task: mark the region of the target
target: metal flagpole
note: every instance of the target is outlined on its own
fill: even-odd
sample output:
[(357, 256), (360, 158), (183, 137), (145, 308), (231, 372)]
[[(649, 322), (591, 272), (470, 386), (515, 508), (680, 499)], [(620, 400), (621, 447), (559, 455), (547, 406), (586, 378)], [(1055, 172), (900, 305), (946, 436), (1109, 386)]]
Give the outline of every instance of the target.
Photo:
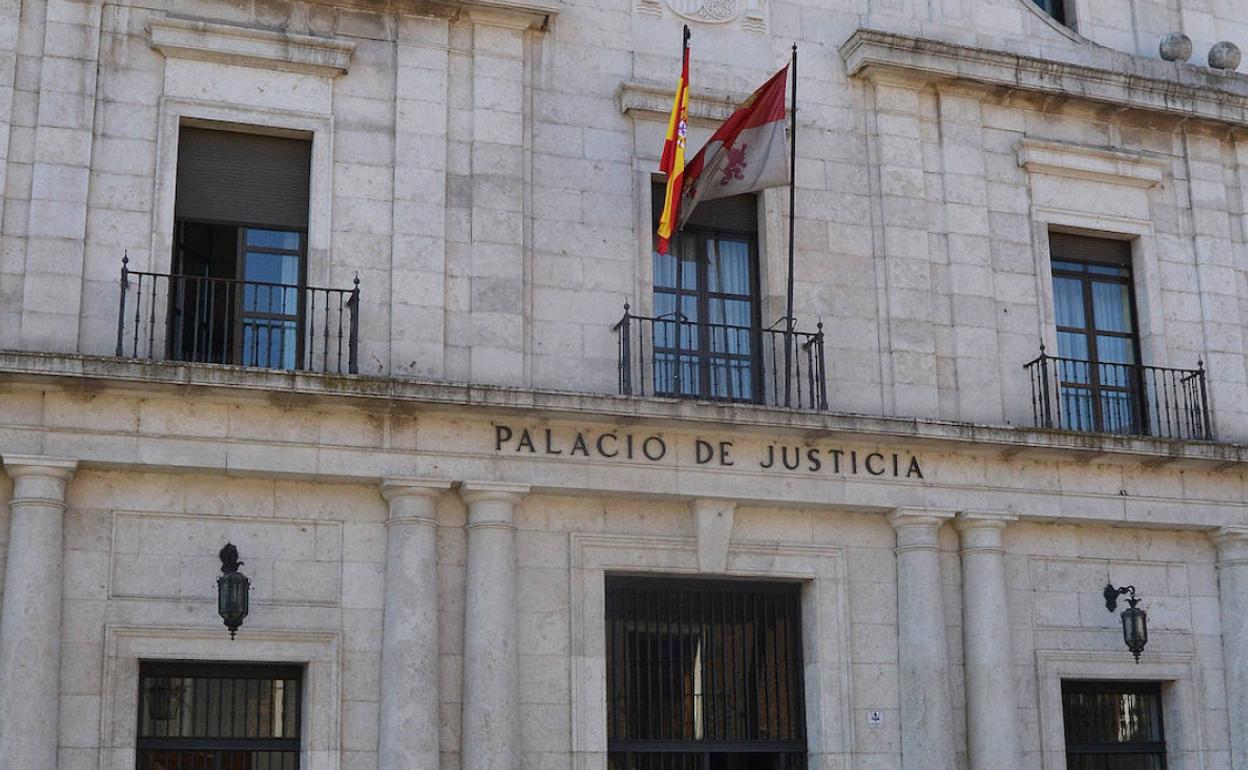
[(795, 202), (796, 142), (797, 46), (795, 42), (792, 47), (792, 84), (790, 114), (791, 121), (790, 138), (790, 175), (789, 208), (788, 269), (787, 280), (785, 350), (785, 407), (791, 407), (793, 338), (794, 326), (794, 292)]

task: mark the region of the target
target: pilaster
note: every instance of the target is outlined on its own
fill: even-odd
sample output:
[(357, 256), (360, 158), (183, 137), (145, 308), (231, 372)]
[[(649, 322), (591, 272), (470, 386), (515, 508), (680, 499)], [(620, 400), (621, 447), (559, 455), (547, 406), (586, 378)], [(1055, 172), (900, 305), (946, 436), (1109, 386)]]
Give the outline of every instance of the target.
[(1217, 548), (1222, 637), (1229, 723), (1232, 727), (1230, 738), (1231, 749), (1230, 770), (1248, 770), (1248, 733), (1235, 727), (1248, 725), (1248, 527), (1230, 527), (1217, 530), (1211, 536)]
[(519, 770), (520, 750), (517, 647), (516, 566), (514, 512), (529, 487), (491, 482), (469, 482), (460, 487), (460, 496), (468, 508), (468, 532), (464, 635), (463, 705), (461, 759), (462, 767), (478, 770)]
[(77, 465), (75, 460), (47, 457), (4, 455), (4, 470), (14, 481), (3, 601), (0, 605), (0, 770), (22, 770), (57, 767), (62, 601), (63, 524), (66, 485)]
[(400, 767), (415, 770), (439, 770), (439, 707), (438, 604), (436, 502), (450, 487), (449, 482), (414, 479), (385, 479), (380, 491), (389, 504), (387, 538), (381, 672), (379, 751), (378, 761), (380, 767)]
[(950, 675), (941, 589), (939, 530), (942, 524), (953, 517), (953, 512), (899, 507), (888, 517), (896, 532), (896, 548), (898, 591), (899, 661), (901, 692), (902, 770), (953, 770), (952, 710), (950, 696)]
[(963, 512), (958, 514), (956, 525), (961, 538), (963, 596), (963, 632), (969, 760), (971, 770), (1018, 770), (1020, 759), (1016, 721), (1017, 707), (1013, 684), (1003, 532), (1018, 516), (1002, 513)]

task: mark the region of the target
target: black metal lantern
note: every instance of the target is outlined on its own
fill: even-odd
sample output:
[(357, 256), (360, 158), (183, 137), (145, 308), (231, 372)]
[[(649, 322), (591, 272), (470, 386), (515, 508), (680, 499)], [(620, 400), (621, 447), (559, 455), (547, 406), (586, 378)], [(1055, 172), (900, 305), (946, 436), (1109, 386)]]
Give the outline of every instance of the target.
[(1129, 607), (1121, 612), (1121, 618), (1124, 640), (1128, 648), (1133, 655), (1137, 665), (1148, 641), (1147, 620), (1147, 612), (1137, 606), (1140, 600), (1136, 596), (1136, 589), (1132, 586), (1115, 588), (1112, 584), (1108, 584), (1103, 593), (1108, 611), (1113, 612), (1117, 607), (1117, 600), (1120, 595), (1129, 595), (1128, 601)]
[(240, 561), (237, 548), (232, 543), (228, 543), (220, 550), (219, 557), (222, 563), (221, 570), (223, 574), (217, 579), (218, 595), (218, 611), (230, 633), (231, 640), (235, 638), (237, 630), (248, 615), (250, 579), (237, 570), (245, 563)]
[(168, 721), (174, 718), (179, 708), (181, 696), (180, 688), (175, 687), (170, 677), (161, 676), (151, 679), (147, 699), (147, 709), (149, 717), (154, 721)]

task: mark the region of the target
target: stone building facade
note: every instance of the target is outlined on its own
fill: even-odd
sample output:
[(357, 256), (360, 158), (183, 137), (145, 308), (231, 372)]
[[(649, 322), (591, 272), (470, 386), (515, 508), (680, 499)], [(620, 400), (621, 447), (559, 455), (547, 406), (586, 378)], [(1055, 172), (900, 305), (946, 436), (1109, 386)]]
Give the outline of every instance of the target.
[[(1088, 768), (1248, 769), (1248, 76), (1205, 65), (1216, 42), (1248, 43), (1248, 16), (1231, 0), (827, 0), (428, 0), (0, 0), (0, 769), (625, 770), (1084, 770)], [(784, 188), (706, 208), (671, 262), (652, 252), (656, 168), (677, 68), (681, 23), (692, 27), (691, 147), (799, 47), (794, 271), (797, 337), (774, 330), (785, 309), (788, 197)], [(220, 549), (236, 544), (251, 582), (249, 613), (233, 641), (216, 612)], [(1151, 636), (1137, 664), (1103, 595), (1107, 585), (1136, 589)], [(1159, 57), (1161, 39), (1182, 31), (1194, 44), (1190, 62)]]

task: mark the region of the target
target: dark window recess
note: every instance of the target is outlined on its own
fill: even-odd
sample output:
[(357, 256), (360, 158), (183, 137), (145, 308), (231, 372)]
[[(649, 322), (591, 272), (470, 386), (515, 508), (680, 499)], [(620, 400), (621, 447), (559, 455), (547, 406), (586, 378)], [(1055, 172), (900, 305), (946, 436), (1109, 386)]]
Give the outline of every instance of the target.
[[(179, 132), (172, 267), (170, 275), (124, 269), (117, 355), (154, 358), (161, 354), (169, 360), (276, 368), (357, 372), (358, 290), (308, 287), (306, 267), (311, 141), (185, 126)], [(126, 297), (134, 281), (135, 297)]]
[(1063, 711), (1068, 770), (1166, 770), (1166, 753), (1161, 702), (1161, 689), (1158, 683), (1067, 681), (1062, 683)]
[(141, 663), (137, 747), (137, 770), (298, 770), (300, 766), (301, 685), (302, 671), (298, 666), (185, 663)]
[[(654, 393), (660, 395), (756, 402), (762, 388), (761, 376), (757, 254), (757, 200), (752, 194), (704, 202), (697, 207), (682, 231), (675, 236), (668, 254), (653, 253), (654, 316), (661, 321), (654, 325)], [(665, 188), (655, 184), (653, 192), (653, 225), (657, 229)]]
[(1057, 21), (1063, 24), (1067, 23), (1065, 7), (1065, 0), (1033, 0), (1036, 4)]
[(795, 584), (608, 576), (606, 589), (608, 742), (609, 770), (804, 770), (806, 766), (805, 706), (801, 632), (800, 587)]
[(302, 140), (182, 126), (179, 133), (174, 273), (185, 278), (174, 283), (170, 311), (181, 320), (168, 343), (173, 360), (204, 360), (291, 370), (302, 360), (300, 322), (304, 300), (306, 239), (311, 142)]

